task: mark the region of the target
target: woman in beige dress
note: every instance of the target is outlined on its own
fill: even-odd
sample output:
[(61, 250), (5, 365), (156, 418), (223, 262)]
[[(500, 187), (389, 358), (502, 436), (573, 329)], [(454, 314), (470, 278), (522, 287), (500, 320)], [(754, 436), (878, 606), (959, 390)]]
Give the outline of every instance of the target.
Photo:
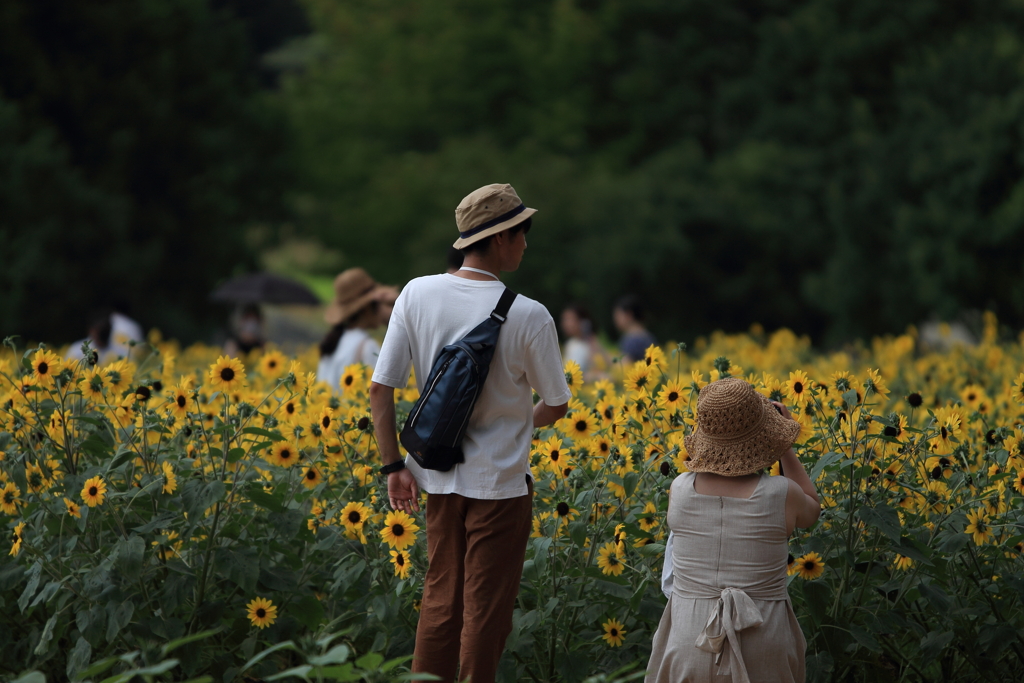
[[(667, 519), (673, 536), (665, 566), (671, 568), (669, 600), (655, 636), (645, 683), (803, 683), (805, 642), (787, 593), (787, 541), (794, 528), (811, 526), (821, 513), (817, 491), (790, 447), (801, 429), (783, 405), (769, 401), (741, 379), (728, 378), (706, 385), (699, 393), (696, 430), (685, 441), (690, 456), (689, 471), (673, 480)], [(763, 471), (779, 460), (784, 476), (774, 478)]]

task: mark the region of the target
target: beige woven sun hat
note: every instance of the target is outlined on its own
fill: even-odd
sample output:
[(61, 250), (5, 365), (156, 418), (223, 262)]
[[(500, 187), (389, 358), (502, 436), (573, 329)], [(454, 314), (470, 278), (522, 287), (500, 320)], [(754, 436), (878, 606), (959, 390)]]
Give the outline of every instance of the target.
[(336, 277), (334, 281), (335, 297), (327, 307), (324, 317), (328, 324), (333, 325), (343, 322), (359, 311), (372, 301), (380, 299), (390, 292), (391, 288), (378, 283), (362, 268), (356, 267), (345, 270)]
[(726, 378), (705, 385), (699, 392), (697, 407), (697, 424), (695, 430), (683, 440), (691, 459), (686, 463), (689, 470), (695, 472), (709, 472), (725, 476), (740, 476), (753, 473), (774, 464), (792, 444), (800, 432), (800, 423), (781, 415), (766, 397), (759, 393), (747, 382), (738, 378)]
[(510, 184), (492, 184), (480, 188), (465, 197), (455, 210), (457, 226), (461, 236), (453, 245), (456, 249), (461, 249), (475, 242), (513, 227), (533, 215), (537, 210), (525, 206)]

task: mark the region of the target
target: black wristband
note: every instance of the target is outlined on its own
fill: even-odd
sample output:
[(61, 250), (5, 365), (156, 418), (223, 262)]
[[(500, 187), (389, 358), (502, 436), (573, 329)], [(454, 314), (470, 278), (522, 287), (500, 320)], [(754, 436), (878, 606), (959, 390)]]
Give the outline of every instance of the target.
[(405, 469), (406, 466), (404, 460), (398, 460), (398, 461), (382, 466), (379, 470), (380, 473), (386, 475)]

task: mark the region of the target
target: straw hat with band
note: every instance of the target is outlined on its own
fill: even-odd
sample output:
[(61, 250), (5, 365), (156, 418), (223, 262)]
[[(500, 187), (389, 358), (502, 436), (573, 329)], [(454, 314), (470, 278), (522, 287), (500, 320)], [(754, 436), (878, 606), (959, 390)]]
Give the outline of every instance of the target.
[(480, 188), (465, 197), (456, 209), (456, 221), (461, 237), (452, 245), (458, 249), (462, 249), (475, 242), (513, 227), (533, 215), (537, 210), (525, 206), (510, 184), (492, 184)]
[(356, 267), (345, 270), (336, 277), (334, 281), (335, 296), (333, 301), (328, 305), (324, 316), (327, 323), (333, 325), (344, 322), (374, 300), (377, 300), (390, 291), (389, 287), (377, 283), (364, 269)]
[(694, 472), (708, 472), (726, 476), (740, 476), (753, 473), (774, 464), (792, 444), (801, 430), (800, 424), (781, 415), (766, 397), (756, 391), (750, 384), (739, 378), (726, 378), (705, 385), (699, 392), (697, 407), (697, 424), (695, 430), (685, 438), (685, 445), (690, 457), (686, 468)]

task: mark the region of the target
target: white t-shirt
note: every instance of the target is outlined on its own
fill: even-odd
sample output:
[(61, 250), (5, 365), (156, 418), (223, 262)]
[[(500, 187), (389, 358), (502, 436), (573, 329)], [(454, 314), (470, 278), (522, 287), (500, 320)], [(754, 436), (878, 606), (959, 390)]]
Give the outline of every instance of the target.
[[(487, 379), (472, 413), (462, 445), (466, 461), (445, 472), (421, 469), (411, 457), (405, 460), (421, 489), (433, 494), (454, 493), (477, 499), (506, 499), (527, 494), (533, 406), (531, 387), (550, 406), (564, 405), (572, 397), (565, 380), (554, 321), (544, 306), (520, 294), (511, 306), (507, 321), (503, 324)], [(411, 361), (420, 391), (434, 361), (444, 346), (459, 340), (489, 316), (505, 288), (500, 281), (476, 281), (445, 274), (418, 278), (409, 283), (398, 296), (372, 381), (397, 388), (406, 386)]]
[(340, 393), (340, 381), (345, 368), (356, 363), (362, 363), (371, 368), (375, 366), (381, 346), (362, 328), (353, 328), (345, 330), (334, 352), (329, 356), (325, 356), (320, 359), (317, 372), (317, 378), (328, 383), (334, 393)]

